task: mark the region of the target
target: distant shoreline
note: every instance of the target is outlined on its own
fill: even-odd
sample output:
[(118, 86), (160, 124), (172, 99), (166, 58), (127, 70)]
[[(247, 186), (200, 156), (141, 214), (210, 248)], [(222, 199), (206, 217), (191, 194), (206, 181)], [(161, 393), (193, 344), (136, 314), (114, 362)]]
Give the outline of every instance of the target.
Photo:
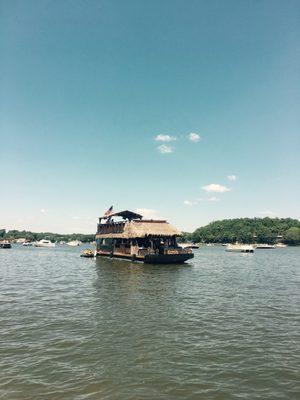
[[(183, 232), (178, 240), (179, 242), (210, 243), (233, 243), (237, 242), (244, 243), (265, 243), (269, 244), (284, 243), (290, 245), (300, 245), (300, 222), (298, 219), (286, 218), (272, 218), (266, 217), (264, 218), (241, 218), (220, 220), (212, 222), (205, 226), (197, 229), (193, 232)], [(8, 240), (12, 242), (22, 239), (29, 241), (38, 241), (42, 239), (50, 240), (53, 242), (65, 242), (78, 240), (84, 243), (95, 241), (95, 234), (83, 234), (79, 233), (65, 234), (46, 232), (34, 232), (23, 230), (10, 230), (0, 229), (0, 240)]]

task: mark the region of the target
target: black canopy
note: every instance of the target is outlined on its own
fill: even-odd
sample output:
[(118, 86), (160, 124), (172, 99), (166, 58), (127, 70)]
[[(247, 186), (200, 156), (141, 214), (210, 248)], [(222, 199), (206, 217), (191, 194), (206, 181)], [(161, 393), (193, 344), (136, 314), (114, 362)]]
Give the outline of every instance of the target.
[(126, 211), (116, 212), (118, 213), (113, 213), (108, 216), (101, 217), (104, 218), (108, 218), (116, 216), (119, 216), (123, 218), (123, 219), (127, 219), (131, 220), (136, 219), (142, 219), (142, 215), (138, 214), (128, 210), (124, 210)]

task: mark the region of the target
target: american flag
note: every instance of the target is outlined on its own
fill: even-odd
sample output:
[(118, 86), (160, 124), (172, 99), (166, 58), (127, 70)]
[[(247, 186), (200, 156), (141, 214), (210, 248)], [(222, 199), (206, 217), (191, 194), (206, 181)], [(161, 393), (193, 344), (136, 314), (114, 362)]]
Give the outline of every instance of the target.
[(107, 217), (112, 214), (113, 206), (111, 206), (104, 214), (105, 217)]

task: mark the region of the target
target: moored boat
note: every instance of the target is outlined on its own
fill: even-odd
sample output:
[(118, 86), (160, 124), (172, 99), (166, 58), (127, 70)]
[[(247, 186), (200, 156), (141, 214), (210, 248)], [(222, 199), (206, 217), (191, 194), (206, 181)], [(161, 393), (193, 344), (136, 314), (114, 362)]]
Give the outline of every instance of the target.
[(96, 252), (97, 256), (115, 257), (139, 261), (146, 263), (164, 264), (177, 263), (182, 263), (194, 257), (191, 249), (180, 248), (175, 239), (182, 234), (165, 220), (161, 220), (143, 219), (142, 215), (127, 210), (116, 213), (106, 213), (103, 217), (99, 218), (96, 237)]
[(278, 243), (274, 246), (276, 246), (276, 248), (285, 248), (288, 246), (286, 244), (282, 243)]
[(84, 250), (80, 256), (82, 257), (91, 258), (95, 256), (95, 252), (94, 251), (90, 249), (85, 249), (87, 250)]
[(178, 243), (178, 246), (182, 247), (184, 249), (199, 249), (199, 245), (192, 243)]
[(9, 241), (5, 240), (1, 241), (0, 242), (0, 248), (6, 249), (11, 248), (11, 243)]
[(68, 242), (67, 245), (73, 247), (80, 246), (82, 244), (81, 241), (77, 240), (75, 240)]
[(55, 247), (55, 243), (53, 243), (49, 240), (45, 239), (41, 239), (40, 241), (34, 243), (34, 246), (37, 247), (44, 247), (51, 248)]
[(256, 247), (256, 249), (275, 249), (276, 247), (275, 245), (265, 244), (257, 244)]
[(225, 251), (230, 252), (250, 253), (252, 253), (254, 252), (254, 248), (252, 245), (244, 244), (228, 244), (226, 247)]

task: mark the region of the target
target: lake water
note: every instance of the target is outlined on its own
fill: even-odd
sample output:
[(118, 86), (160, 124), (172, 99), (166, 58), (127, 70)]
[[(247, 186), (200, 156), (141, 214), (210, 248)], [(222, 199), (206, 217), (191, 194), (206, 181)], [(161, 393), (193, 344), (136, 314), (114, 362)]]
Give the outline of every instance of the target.
[(109, 259), (85, 259), (78, 257), (82, 249), (60, 246), (54, 249), (26, 248), (16, 245), (11, 249), (0, 249), (0, 399), (11, 400), (76, 400), (91, 399), (95, 400), (184, 399), (199, 400), (254, 399), (299, 399), (300, 357), (300, 290), (300, 248), (258, 250), (253, 254), (226, 253), (223, 247), (195, 249), (195, 258), (187, 265), (154, 266)]

